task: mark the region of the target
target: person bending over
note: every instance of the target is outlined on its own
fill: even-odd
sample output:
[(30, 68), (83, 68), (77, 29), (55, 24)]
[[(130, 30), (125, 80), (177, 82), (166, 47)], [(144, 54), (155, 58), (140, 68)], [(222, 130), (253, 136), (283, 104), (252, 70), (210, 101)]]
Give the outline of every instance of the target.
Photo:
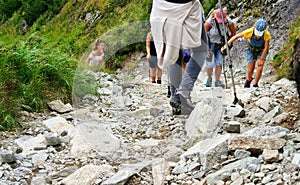
[[(267, 55), (269, 48), (271, 36), (270, 32), (267, 29), (267, 24), (266, 20), (262, 19), (258, 19), (260, 20), (257, 20), (254, 26), (232, 37), (228, 42), (228, 46), (229, 46), (236, 40), (243, 37), (247, 39), (248, 41), (248, 48), (246, 51), (247, 56), (248, 68), (246, 80), (244, 86), (244, 88), (249, 88), (253, 79), (252, 76), (256, 65), (256, 72), (255, 77), (253, 83), (253, 87), (258, 87), (258, 83), (260, 79), (262, 74), (263, 68)], [(226, 48), (226, 45), (224, 45), (220, 51), (224, 52)]]

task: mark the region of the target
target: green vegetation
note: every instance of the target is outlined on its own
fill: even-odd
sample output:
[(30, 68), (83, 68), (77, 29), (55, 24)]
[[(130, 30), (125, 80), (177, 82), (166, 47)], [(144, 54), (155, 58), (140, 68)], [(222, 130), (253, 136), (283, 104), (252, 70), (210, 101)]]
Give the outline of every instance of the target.
[[(19, 111), (25, 110), (31, 112), (41, 112), (46, 111), (46, 103), (56, 99), (60, 99), (67, 103), (72, 102), (72, 94), (73, 82), (78, 64), (82, 62), (87, 53), (91, 51), (91, 45), (97, 38), (101, 38), (106, 33), (119, 27), (128, 24), (139, 21), (149, 21), (152, 0), (124, 0), (120, 1), (116, 0), (101, 0), (97, 1), (91, 0), (86, 1), (82, 0), (70, 0), (66, 1), (50, 0), (43, 1), (35, 0), (25, 0), (19, 1), (5, 0), (0, 0), (0, 88), (0, 130), (10, 130), (18, 128), (21, 124), (19, 119)], [(117, 40), (122, 41), (120, 46), (113, 48), (115, 53), (109, 53), (113, 46), (112, 43), (107, 42), (107, 53), (110, 58), (106, 62), (107, 70), (111, 72), (117, 68), (124, 66), (122, 62), (127, 54), (131, 51), (144, 49), (144, 43), (138, 42), (146, 38), (145, 31), (133, 36), (141, 39), (132, 38), (134, 31), (130, 30), (120, 38), (120, 34), (114, 34), (109, 41)], [(91, 92), (95, 91), (92, 83), (91, 86), (83, 86), (85, 91)], [(89, 84), (89, 75), (79, 79), (86, 85)], [(137, 43), (131, 43), (127, 47), (128, 39), (137, 39)], [(84, 91), (77, 91), (77, 93), (84, 93)], [(27, 25), (22, 24), (24, 19)], [(150, 27), (144, 26), (144, 30)], [(136, 29), (135, 34), (140, 30)]]
[(291, 79), (291, 69), (290, 67), (292, 58), (294, 43), (295, 45), (295, 40), (298, 38), (300, 38), (300, 17), (298, 17), (298, 18), (291, 26), (289, 30), (289, 38), (288, 40), (282, 48), (274, 57), (272, 62), (272, 66), (275, 68), (277, 76), (278, 79), (283, 78), (287, 78)]
[(31, 112), (36, 111), (42, 111), (45, 107), (45, 100), (54, 99), (60, 99), (68, 101), (72, 88), (70, 83), (73, 78), (74, 64), (76, 61), (68, 56), (63, 54), (57, 55), (56, 51), (42, 47), (48, 43), (45, 39), (33, 35), (24, 41), (21, 41), (13, 47), (9, 49), (3, 48), (0, 54), (1, 63), (0, 76), (1, 98), (0, 113), (0, 117), (3, 121), (0, 128), (1, 130), (5, 130), (5, 128), (15, 128), (19, 123), (11, 121), (17, 116), (17, 111), (26, 110)]
[(201, 3), (204, 9), (205, 16), (206, 15), (207, 15), (212, 8), (215, 8), (215, 6), (218, 2), (218, 0), (200, 0)]
[(258, 18), (263, 14), (261, 13), (265, 10), (263, 8), (259, 8), (257, 9), (249, 10), (244, 13), (244, 17), (254, 16), (252, 17), (257, 18)]

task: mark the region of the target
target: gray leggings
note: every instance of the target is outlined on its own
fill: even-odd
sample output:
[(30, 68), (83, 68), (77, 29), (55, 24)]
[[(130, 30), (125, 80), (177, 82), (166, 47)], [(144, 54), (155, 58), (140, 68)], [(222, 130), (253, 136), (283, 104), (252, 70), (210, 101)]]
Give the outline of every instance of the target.
[(179, 88), (180, 83), (182, 79), (182, 68), (183, 58), (183, 54), (182, 50), (180, 50), (178, 59), (177, 59), (176, 63), (173, 64), (169, 66), (168, 70), (170, 86), (171, 95), (174, 96), (175, 94), (175, 90)]
[(188, 91), (192, 91), (194, 86), (194, 84), (197, 79), (206, 58), (206, 56), (208, 48), (208, 41), (204, 26), (204, 24), (202, 24), (202, 31), (201, 40), (202, 38), (201, 46), (194, 48), (191, 49), (191, 57), (187, 65), (183, 78), (182, 77), (182, 59), (181, 62), (178, 59), (177, 62), (169, 67), (169, 76), (170, 80), (171, 92), (172, 96), (174, 95), (175, 91), (175, 89), (179, 88), (181, 90)]

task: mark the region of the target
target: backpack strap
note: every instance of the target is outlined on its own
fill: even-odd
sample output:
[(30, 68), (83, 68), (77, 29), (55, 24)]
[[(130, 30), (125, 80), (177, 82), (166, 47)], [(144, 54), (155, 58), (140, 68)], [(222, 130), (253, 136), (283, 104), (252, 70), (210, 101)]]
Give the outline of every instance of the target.
[[(218, 22), (217, 23), (215, 19), (214, 18), (214, 22), (216, 22), (216, 27), (217, 25), (218, 32), (221, 37), (225, 37), (222, 35), (221, 34), (220, 26)], [(226, 26), (229, 27), (229, 26), (228, 22), (225, 22)], [(229, 39), (229, 34), (225, 29), (224, 32), (225, 30), (228, 37)]]
[[(257, 58), (257, 55), (261, 52), (262, 52), (264, 48), (264, 44), (262, 47), (255, 47), (250, 44), (251, 41), (248, 42), (248, 47), (252, 53), (254, 58)], [(252, 35), (250, 39), (251, 40), (254, 36), (254, 28), (252, 34)]]
[[(253, 52), (259, 52), (263, 50), (264, 49), (264, 45), (261, 47), (255, 47), (250, 44), (250, 42), (249, 40), (248, 45), (249, 49)], [(251, 38), (255, 37), (254, 36), (254, 29), (253, 29)], [(264, 40), (264, 36), (263, 38), (264, 34), (262, 37)]]
[[(215, 18), (214, 21), (216, 25), (218, 32), (222, 39), (222, 42), (226, 43), (225, 42), (225, 37), (222, 35), (221, 34), (220, 27), (218, 22), (216, 22)], [(224, 32), (226, 31), (226, 34), (229, 39), (229, 34), (225, 29)], [(228, 28), (228, 22), (225, 23)]]
[[(218, 32), (221, 37), (224, 37), (221, 35), (220, 26), (219, 28), (219, 23), (215, 21), (217, 20), (214, 19)], [(224, 31), (225, 31), (225, 30), (224, 29)]]

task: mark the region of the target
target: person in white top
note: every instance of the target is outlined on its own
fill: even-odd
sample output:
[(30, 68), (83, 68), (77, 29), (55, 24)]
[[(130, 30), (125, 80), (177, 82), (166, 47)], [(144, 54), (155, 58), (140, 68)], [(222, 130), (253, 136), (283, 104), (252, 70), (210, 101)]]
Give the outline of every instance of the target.
[(205, 28), (208, 35), (209, 41), (209, 51), (207, 55), (206, 62), (206, 67), (207, 77), (206, 87), (211, 87), (212, 85), (212, 75), (214, 70), (215, 72), (215, 87), (224, 87), (220, 79), (221, 76), (224, 57), (222, 51), (221, 53), (221, 49), (225, 42), (225, 36), (223, 35), (227, 34), (228, 38), (229, 39), (235, 35), (236, 34), (236, 30), (234, 22), (227, 15), (226, 17), (227, 13), (226, 9), (223, 9), (223, 16), (225, 24), (228, 28), (226, 34), (222, 25), (222, 17), (220, 9), (216, 9), (210, 16), (206, 21), (205, 24)]
[(104, 64), (104, 50), (103, 52), (104, 47), (104, 43), (103, 41), (98, 39), (98, 41), (97, 39), (94, 45), (93, 50), (92, 52), (91, 52), (86, 60), (86, 63), (87, 65), (92, 67), (99, 66), (100, 62), (102, 67)]

